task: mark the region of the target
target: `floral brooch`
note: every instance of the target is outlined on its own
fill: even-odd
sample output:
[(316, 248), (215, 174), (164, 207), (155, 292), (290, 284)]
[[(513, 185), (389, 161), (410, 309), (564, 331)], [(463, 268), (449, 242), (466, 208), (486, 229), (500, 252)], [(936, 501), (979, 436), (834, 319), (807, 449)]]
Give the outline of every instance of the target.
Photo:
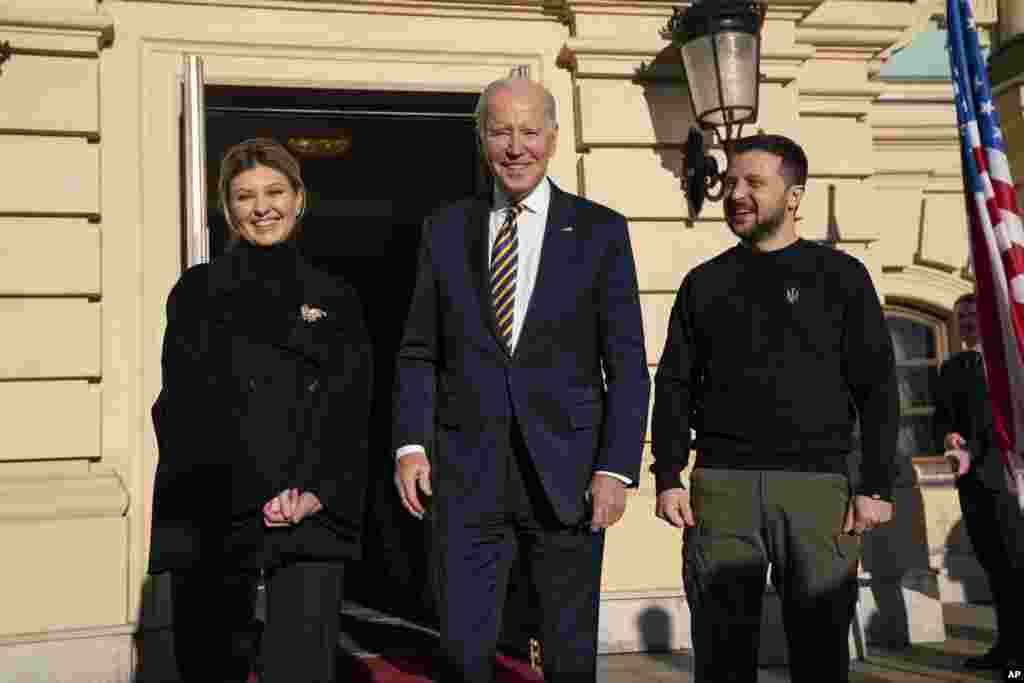
[(308, 323), (314, 323), (322, 319), (327, 317), (327, 312), (319, 308), (313, 307), (307, 304), (303, 304), (300, 309), (300, 316), (302, 320)]

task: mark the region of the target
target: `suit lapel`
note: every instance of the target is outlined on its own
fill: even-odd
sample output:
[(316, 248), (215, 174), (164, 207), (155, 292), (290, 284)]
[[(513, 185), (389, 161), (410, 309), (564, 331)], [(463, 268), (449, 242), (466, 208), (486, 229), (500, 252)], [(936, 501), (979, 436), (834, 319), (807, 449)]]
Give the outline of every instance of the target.
[(537, 274), (520, 335), (517, 348), (521, 348), (531, 337), (532, 328), (536, 326), (538, 320), (544, 320), (546, 307), (554, 300), (552, 294), (565, 284), (558, 278), (560, 273), (576, 248), (577, 240), (574, 232), (565, 232), (571, 226), (575, 211), (571, 197), (551, 182), (551, 195), (546, 224), (541, 248)]
[(504, 351), (505, 347), (499, 336), (490, 293), (489, 263), (490, 259), (488, 239), (491, 198), (487, 196), (480, 196), (471, 205), (466, 232), (466, 241), (467, 257), (481, 309), (482, 319), (498, 347)]

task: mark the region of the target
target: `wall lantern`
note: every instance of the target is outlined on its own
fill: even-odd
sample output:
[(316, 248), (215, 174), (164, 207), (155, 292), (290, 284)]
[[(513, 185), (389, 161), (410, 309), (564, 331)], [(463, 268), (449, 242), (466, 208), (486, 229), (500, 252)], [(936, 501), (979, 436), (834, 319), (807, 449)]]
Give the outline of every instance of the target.
[(5, 41), (0, 44), (0, 75), (2, 75), (2, 67), (3, 63), (9, 60), (12, 54), (12, 49), (9, 41)]
[[(697, 0), (686, 10), (675, 8), (664, 33), (680, 48), (694, 118), (701, 130), (710, 130), (727, 154), (730, 143), (741, 136), (743, 125), (756, 120), (758, 111), (758, 93), (761, 35), (766, 9), (765, 2), (757, 0)], [(720, 172), (715, 158), (705, 154), (702, 131), (692, 127), (684, 151), (684, 192), (688, 199), (692, 216), (699, 214), (705, 197), (712, 201), (720, 201), (724, 192), (724, 171)]]

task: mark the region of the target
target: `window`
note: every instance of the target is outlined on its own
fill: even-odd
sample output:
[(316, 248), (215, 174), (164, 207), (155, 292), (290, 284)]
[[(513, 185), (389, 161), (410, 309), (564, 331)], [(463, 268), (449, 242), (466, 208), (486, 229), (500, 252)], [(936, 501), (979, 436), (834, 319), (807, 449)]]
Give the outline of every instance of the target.
[(886, 307), (885, 314), (894, 349), (900, 405), (900, 420), (898, 447), (900, 455), (909, 458), (937, 455), (937, 448), (933, 432), (933, 423), (935, 408), (934, 394), (939, 368), (947, 353), (946, 321), (913, 309), (897, 306)]

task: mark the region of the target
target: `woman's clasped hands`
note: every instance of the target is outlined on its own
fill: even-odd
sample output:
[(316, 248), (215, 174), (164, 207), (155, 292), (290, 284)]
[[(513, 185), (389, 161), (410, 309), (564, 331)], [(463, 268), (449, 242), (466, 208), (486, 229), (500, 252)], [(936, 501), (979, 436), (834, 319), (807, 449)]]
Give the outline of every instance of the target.
[(286, 489), (266, 503), (262, 508), (265, 526), (270, 527), (295, 525), (299, 523), (305, 518), (322, 510), (323, 506), (316, 494), (309, 491), (300, 492), (297, 488)]

